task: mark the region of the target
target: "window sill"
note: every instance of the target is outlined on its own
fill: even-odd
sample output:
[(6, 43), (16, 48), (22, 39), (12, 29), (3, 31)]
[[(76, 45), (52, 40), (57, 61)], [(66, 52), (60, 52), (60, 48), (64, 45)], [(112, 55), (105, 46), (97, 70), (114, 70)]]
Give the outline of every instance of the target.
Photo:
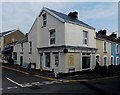
[(20, 54), (23, 54), (23, 52), (20, 52)]
[(49, 44), (49, 46), (55, 46), (55, 44)]
[(84, 47), (88, 47), (88, 45), (87, 44), (83, 44)]
[(107, 53), (107, 51), (102, 52), (105, 53)]
[(28, 54), (32, 54), (32, 52), (28, 52)]
[(43, 28), (47, 26), (45, 26), (40, 27)]

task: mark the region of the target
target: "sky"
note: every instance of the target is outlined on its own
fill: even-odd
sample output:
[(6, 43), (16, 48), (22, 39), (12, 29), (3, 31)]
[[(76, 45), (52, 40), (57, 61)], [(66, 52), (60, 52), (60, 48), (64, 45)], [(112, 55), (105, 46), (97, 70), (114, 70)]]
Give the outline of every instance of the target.
[[(101, 29), (106, 29), (108, 32), (108, 34), (118, 31), (118, 3), (116, 2), (2, 2), (2, 21), (1, 20), (0, 23), (2, 22), (2, 28), (0, 28), (0, 31), (4, 31), (12, 29), (20, 29), (22, 32), (27, 33), (28, 33), (34, 22), (36, 17), (37, 17), (42, 9), (42, 7), (46, 7), (63, 13), (66, 14), (67, 14), (72, 11), (76, 11), (78, 12), (78, 16), (79, 20), (80, 20), (86, 23), (95, 28), (96, 28), (96, 32)], [(1, 3), (0, 5), (1, 7)]]

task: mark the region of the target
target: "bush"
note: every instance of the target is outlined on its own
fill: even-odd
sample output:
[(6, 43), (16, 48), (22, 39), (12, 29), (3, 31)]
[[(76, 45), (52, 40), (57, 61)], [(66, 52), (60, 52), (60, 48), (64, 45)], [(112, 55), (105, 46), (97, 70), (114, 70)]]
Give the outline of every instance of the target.
[(102, 75), (107, 74), (107, 66), (105, 65), (106, 66), (102, 66), (96, 65), (94, 69), (93, 68), (93, 73), (100, 74)]
[(106, 65), (104, 66), (100, 66), (100, 74), (103, 75), (107, 74), (107, 66)]

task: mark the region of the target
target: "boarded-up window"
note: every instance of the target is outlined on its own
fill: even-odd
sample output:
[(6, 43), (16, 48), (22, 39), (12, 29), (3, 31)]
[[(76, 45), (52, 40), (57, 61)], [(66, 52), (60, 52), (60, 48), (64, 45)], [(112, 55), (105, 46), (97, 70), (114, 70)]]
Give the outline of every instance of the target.
[(68, 65), (70, 66), (74, 66), (74, 55), (69, 55), (68, 58)]

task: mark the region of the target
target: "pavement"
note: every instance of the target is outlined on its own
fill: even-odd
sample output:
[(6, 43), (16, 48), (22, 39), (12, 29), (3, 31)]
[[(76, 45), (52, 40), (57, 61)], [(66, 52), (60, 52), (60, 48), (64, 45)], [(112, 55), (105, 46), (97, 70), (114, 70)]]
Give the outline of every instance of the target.
[(105, 79), (113, 77), (117, 77), (120, 76), (120, 73), (108, 74), (100, 75), (102, 74), (96, 74), (92, 72), (89, 71), (73, 73), (67, 74), (59, 74), (57, 78), (54, 77), (54, 73), (53, 73), (49, 71), (42, 71), (34, 69), (26, 68), (21, 67), (23, 66), (16, 65), (6, 64), (2, 64), (2, 67), (5, 68), (19, 72), (26, 74), (31, 75), (45, 79), (53, 80), (57, 80), (70, 81), (83, 81), (94, 80), (101, 79)]

